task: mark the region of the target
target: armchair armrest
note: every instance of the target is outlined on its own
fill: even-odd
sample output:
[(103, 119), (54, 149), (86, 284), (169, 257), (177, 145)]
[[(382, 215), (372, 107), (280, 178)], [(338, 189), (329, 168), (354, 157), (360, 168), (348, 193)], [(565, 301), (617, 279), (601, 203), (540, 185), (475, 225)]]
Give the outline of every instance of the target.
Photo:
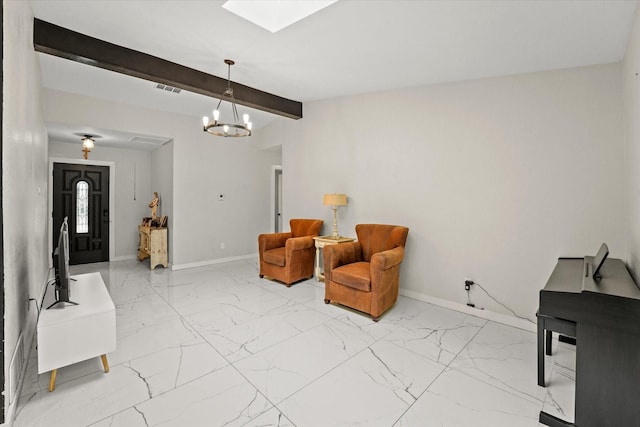
[(274, 233), (260, 234), (258, 237), (259, 248), (259, 252), (262, 253), (267, 250), (280, 247), (284, 247), (288, 239), (292, 237), (292, 232), (284, 232), (282, 233)]
[(404, 247), (397, 247), (392, 249), (377, 253), (372, 256), (370, 265), (371, 285), (371, 292), (378, 294), (385, 294), (391, 292), (397, 295), (399, 283), (399, 267), (402, 261), (404, 254)]
[(374, 254), (371, 258), (371, 266), (372, 272), (374, 269), (383, 271), (398, 265), (402, 262), (404, 254), (404, 247), (397, 247), (392, 249), (391, 249)]
[(287, 254), (297, 250), (300, 250), (312, 248), (315, 246), (312, 236), (304, 236), (300, 237), (292, 237), (286, 240), (285, 250)]

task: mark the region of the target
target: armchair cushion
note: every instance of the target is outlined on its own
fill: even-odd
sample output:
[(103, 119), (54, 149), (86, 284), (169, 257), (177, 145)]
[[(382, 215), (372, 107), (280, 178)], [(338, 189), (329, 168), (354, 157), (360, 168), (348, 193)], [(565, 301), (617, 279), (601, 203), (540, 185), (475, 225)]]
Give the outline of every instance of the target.
[(335, 283), (359, 290), (368, 292), (371, 290), (371, 286), (370, 263), (366, 262), (356, 262), (344, 265), (333, 270), (332, 273), (332, 279)]
[(283, 267), (285, 266), (285, 247), (276, 247), (278, 248), (271, 249), (264, 252), (264, 258), (263, 258), (265, 262)]

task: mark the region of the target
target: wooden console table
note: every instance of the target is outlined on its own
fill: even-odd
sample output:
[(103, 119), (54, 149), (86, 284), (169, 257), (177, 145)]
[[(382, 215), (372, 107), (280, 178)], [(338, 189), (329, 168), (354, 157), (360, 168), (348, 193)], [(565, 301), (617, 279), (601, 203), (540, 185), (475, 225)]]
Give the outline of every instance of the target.
[(343, 243), (352, 242), (356, 240), (354, 238), (344, 237), (340, 237), (335, 238), (332, 236), (319, 236), (313, 237), (315, 244), (316, 251), (315, 260), (315, 276), (317, 281), (324, 281), (324, 274), (323, 263), (321, 262), (320, 255), (322, 248), (327, 245), (331, 245)]
[(65, 305), (61, 303), (49, 309), (43, 309), (39, 317), (37, 325), (38, 369), (39, 374), (51, 371), (49, 391), (54, 391), (57, 369), (66, 366), (101, 355), (104, 371), (109, 373), (109, 367), (106, 354), (116, 350), (116, 322), (115, 307), (100, 274), (96, 272), (74, 276), (70, 282), (70, 293), (72, 300), (79, 305)]
[(167, 250), (167, 227), (150, 227), (141, 225), (139, 228), (139, 236), (138, 259), (140, 261), (150, 257), (150, 269), (153, 270), (157, 265), (161, 265), (166, 268), (168, 267)]

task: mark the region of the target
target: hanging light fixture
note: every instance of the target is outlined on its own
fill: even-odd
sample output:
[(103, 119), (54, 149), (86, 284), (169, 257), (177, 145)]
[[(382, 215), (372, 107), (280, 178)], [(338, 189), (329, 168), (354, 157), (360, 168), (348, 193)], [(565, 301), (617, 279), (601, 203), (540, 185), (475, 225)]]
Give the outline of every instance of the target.
[(82, 144), (83, 148), (82, 150), (84, 157), (84, 159), (88, 159), (88, 155), (90, 151), (94, 148), (94, 143), (95, 141), (91, 135), (85, 135), (82, 139)]
[[(207, 116), (203, 116), (203, 131), (219, 136), (230, 137), (242, 137), (251, 135), (252, 124), (249, 120), (249, 115), (244, 113), (242, 123), (240, 121), (232, 89), (230, 85), (230, 66), (234, 65), (234, 61), (226, 58), (224, 61), (228, 66), (228, 83), (227, 88), (220, 99), (211, 119)], [(233, 119), (233, 123), (224, 123), (219, 121), (220, 115), (219, 109), (223, 99), (230, 103), (232, 107)]]

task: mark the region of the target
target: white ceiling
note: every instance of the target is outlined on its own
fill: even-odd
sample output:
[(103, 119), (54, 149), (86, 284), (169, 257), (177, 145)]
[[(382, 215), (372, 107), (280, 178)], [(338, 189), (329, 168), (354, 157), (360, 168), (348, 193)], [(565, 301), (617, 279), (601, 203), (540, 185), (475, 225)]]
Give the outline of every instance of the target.
[[(35, 17), (79, 32), (226, 78), (225, 57), (237, 61), (231, 70), (231, 80), (298, 101), (306, 102), (357, 94), (439, 83), (614, 62), (624, 58), (637, 1), (595, 0), (505, 0), (501, 1), (395, 0), (387, 1), (341, 0), (276, 33), (272, 33), (245, 20), (222, 8), (224, 1), (48, 0), (31, 0)], [(202, 115), (211, 114), (214, 99), (182, 91), (179, 95), (158, 90), (153, 83), (39, 53), (45, 87), (194, 116), (194, 126), (200, 126)], [(251, 110), (255, 130), (274, 119), (274, 115)]]

